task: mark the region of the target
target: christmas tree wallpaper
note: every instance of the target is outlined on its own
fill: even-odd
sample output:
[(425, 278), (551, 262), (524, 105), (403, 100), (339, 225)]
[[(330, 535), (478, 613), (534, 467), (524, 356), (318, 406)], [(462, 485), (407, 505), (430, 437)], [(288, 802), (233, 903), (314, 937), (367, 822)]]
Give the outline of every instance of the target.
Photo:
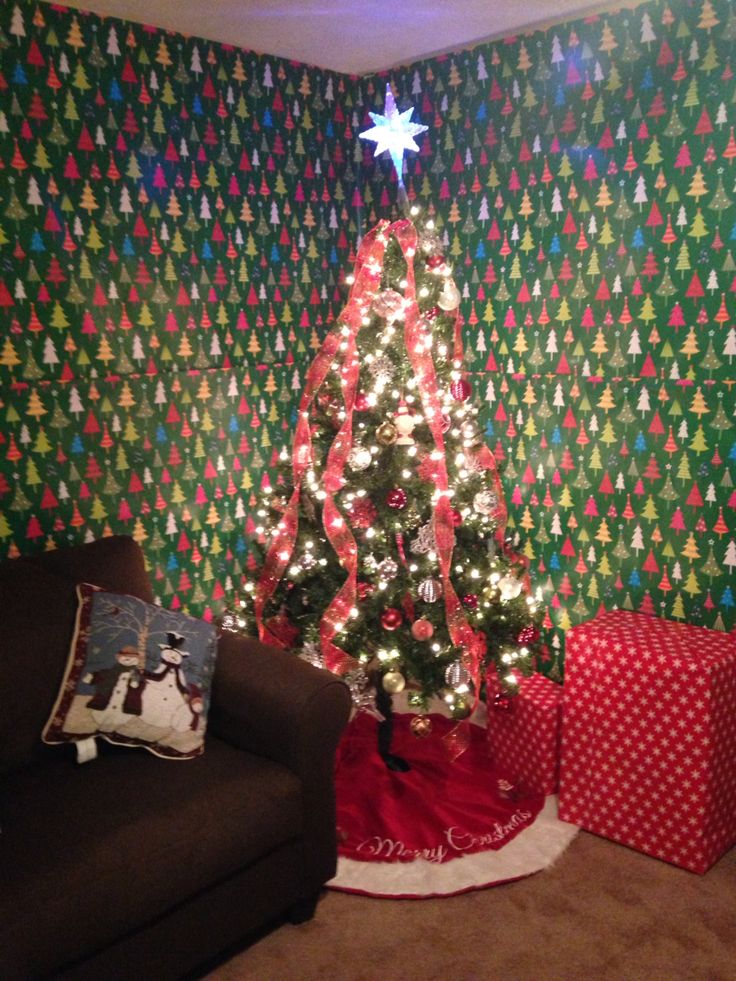
[(433, 58), (381, 75), (357, 78), (65, 7), (21, 0), (0, 4), (0, 557), (5, 558), (118, 533), (132, 534), (143, 547), (161, 603), (212, 619), (238, 590), (249, 562), (263, 490), (280, 486), (279, 453), (291, 440), (306, 372), (344, 304), (360, 241), (380, 219), (396, 219), (397, 183), (389, 160), (357, 137), (383, 107), (389, 80), (399, 107), (428, 127), (405, 162), (406, 195), (430, 214), (460, 297), (467, 378), (482, 406), (478, 424), (498, 465), (509, 521), (544, 607), (545, 673), (561, 673), (565, 631), (604, 608), (622, 607), (725, 630), (736, 624), (732, 574), (736, 561), (734, 390), (736, 346), (736, 135), (736, 14), (728, 0), (641, 3)]

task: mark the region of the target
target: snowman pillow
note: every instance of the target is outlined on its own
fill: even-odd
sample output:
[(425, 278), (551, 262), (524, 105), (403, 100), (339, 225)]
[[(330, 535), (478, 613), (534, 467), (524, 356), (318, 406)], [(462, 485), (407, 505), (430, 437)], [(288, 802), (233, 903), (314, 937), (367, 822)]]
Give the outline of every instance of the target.
[(80, 761), (96, 755), (95, 738), (99, 736), (112, 743), (143, 747), (159, 756), (178, 759), (198, 756), (202, 753), (216, 649), (215, 627), (185, 614), (169, 611), (131, 596), (106, 591), (85, 583), (77, 586), (79, 603), (68, 663), (58, 699), (42, 735), (45, 743), (75, 742)]

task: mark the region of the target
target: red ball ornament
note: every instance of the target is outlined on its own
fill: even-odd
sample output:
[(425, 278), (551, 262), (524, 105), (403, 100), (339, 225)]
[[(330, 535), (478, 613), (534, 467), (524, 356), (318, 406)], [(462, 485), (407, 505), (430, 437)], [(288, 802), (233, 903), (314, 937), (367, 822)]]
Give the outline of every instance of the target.
[(368, 598), (373, 593), (375, 586), (371, 583), (364, 581), (358, 581), (356, 584), (356, 590), (358, 599), (362, 601)]
[(437, 269), (445, 263), (445, 259), (443, 255), (439, 254), (434, 254), (428, 256), (426, 263), (429, 269)]
[(417, 620), (412, 624), (411, 631), (413, 638), (419, 641), (427, 641), (434, 635), (434, 626), (429, 620), (422, 618)]
[(464, 606), (468, 609), (473, 610), (477, 609), (478, 605), (478, 598), (476, 594), (468, 594), (463, 597), (462, 601)]
[(527, 625), (521, 629), (517, 637), (517, 642), (521, 645), (526, 645), (534, 642), (539, 637), (539, 630), (533, 625)]
[(399, 609), (388, 607), (381, 616), (381, 624), (384, 629), (392, 631), (397, 629), (403, 623), (403, 617), (402, 613)]
[(459, 402), (463, 402), (468, 400), (472, 392), (472, 389), (470, 383), (466, 379), (462, 378), (452, 382), (450, 386), (450, 391), (454, 399)]
[(361, 529), (370, 527), (375, 521), (378, 516), (377, 510), (369, 498), (359, 498), (352, 501), (352, 506), (348, 512), (348, 520), (353, 527)]
[(408, 498), (406, 492), (400, 488), (395, 488), (388, 493), (386, 500), (388, 506), (395, 510), (401, 510), (406, 506)]
[(459, 527), (463, 522), (462, 516), (458, 510), (454, 509), (450, 509), (450, 516), (452, 523), (454, 527)]
[(363, 392), (358, 392), (355, 397), (354, 402), (354, 409), (361, 412), (366, 410), (370, 407), (367, 394)]

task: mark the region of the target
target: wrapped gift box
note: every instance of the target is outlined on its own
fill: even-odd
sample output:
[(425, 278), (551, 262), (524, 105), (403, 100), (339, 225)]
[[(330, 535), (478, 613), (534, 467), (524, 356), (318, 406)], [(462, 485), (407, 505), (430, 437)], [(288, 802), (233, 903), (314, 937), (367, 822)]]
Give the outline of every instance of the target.
[(495, 672), (491, 672), (487, 680), (488, 699), (487, 728), (490, 754), (496, 767), (518, 785), (520, 790), (549, 794), (557, 791), (559, 764), (560, 723), (562, 687), (539, 673), (521, 680), (519, 692), (513, 698), (496, 703), (493, 699), (500, 690)]
[(681, 867), (703, 874), (736, 840), (736, 641), (732, 635), (625, 611), (608, 611), (570, 630), (566, 637), (565, 692), (562, 729), (559, 818)]

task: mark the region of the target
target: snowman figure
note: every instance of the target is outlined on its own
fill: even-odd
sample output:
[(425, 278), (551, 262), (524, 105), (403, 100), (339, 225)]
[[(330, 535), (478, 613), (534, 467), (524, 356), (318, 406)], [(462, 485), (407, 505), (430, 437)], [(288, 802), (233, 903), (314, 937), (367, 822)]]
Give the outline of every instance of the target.
[(117, 652), (115, 665), (88, 673), (81, 679), (87, 684), (95, 686), (95, 692), (87, 705), (100, 731), (112, 732), (118, 730), (135, 716), (140, 716), (142, 695), (144, 685), (143, 676), (139, 666), (139, 653), (135, 648), (126, 647)]
[(201, 690), (195, 685), (189, 684), (181, 666), (184, 658), (190, 654), (181, 648), (186, 638), (174, 633), (167, 633), (167, 642), (159, 645), (161, 653), (161, 663), (155, 670), (143, 672), (146, 681), (142, 702), (142, 719), (145, 723), (177, 732), (196, 731), (203, 708)]

